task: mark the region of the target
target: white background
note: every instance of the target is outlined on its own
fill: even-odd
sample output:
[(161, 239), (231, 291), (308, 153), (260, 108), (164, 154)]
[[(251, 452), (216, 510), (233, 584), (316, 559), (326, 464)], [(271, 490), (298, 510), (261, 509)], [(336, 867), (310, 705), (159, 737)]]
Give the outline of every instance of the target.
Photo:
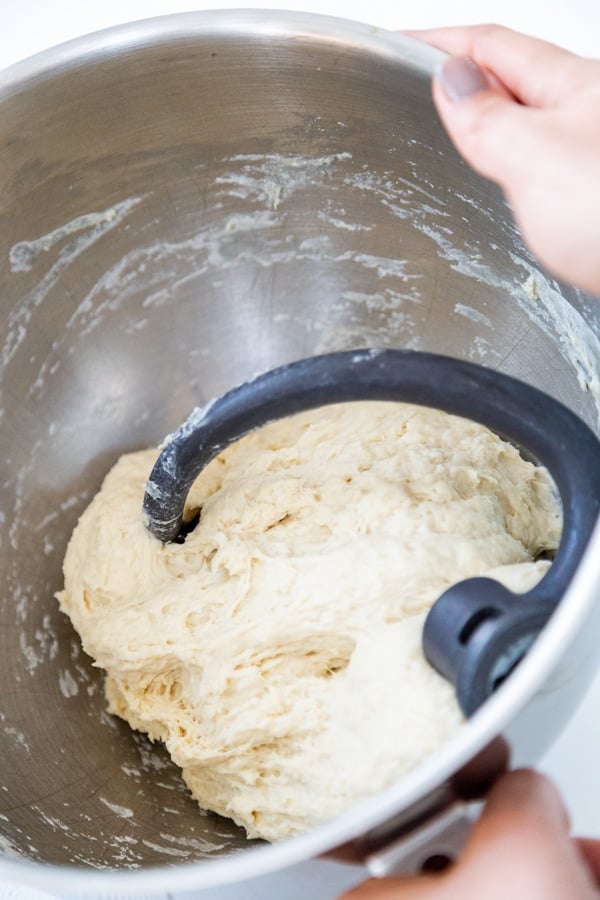
[[(449, 0), (337, 0), (275, 0), (271, 3), (252, 1), (194, 3), (175, 0), (0, 0), (0, 69), (55, 44), (104, 27), (147, 17), (197, 9), (272, 7), (341, 16), (383, 27), (399, 29), (494, 21), (540, 36), (585, 55), (600, 57), (600, 4), (595, 0), (465, 0), (456, 3)], [(600, 783), (596, 771), (600, 748), (600, 675), (565, 732), (546, 757), (542, 767), (557, 781), (565, 796), (573, 818), (575, 831), (600, 837)], [(295, 900), (303, 896), (308, 900), (330, 900), (347, 884), (347, 876), (341, 867), (325, 866), (316, 883), (314, 877), (302, 886), (297, 879), (293, 888), (285, 878), (276, 893), (260, 895), (260, 900)], [(38, 893), (0, 884), (0, 900), (31, 900)], [(240, 900), (254, 900), (258, 895), (243, 888), (239, 895)]]

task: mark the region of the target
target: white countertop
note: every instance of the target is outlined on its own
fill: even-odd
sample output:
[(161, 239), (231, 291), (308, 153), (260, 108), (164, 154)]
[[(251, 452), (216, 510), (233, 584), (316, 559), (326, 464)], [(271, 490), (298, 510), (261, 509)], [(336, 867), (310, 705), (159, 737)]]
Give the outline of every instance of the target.
[[(269, 4), (254, 0), (225, 3), (214, 0), (205, 3), (180, 0), (56, 0), (0, 0), (0, 69), (57, 43), (109, 26), (147, 17), (204, 8), (274, 8), (315, 12), (345, 17), (388, 28), (413, 28), (437, 25), (495, 21), (548, 39), (585, 55), (600, 57), (600, 7), (597, 0), (518, 0), (454, 0), (420, 0), (416, 3), (399, 0), (277, 0)], [(575, 831), (600, 837), (600, 792), (595, 790), (597, 758), (600, 747), (600, 673), (565, 732), (544, 759), (542, 768), (554, 778), (564, 793), (572, 815)], [(306, 900), (331, 900), (350, 883), (348, 869), (322, 862), (321, 869), (309, 876), (298, 874), (291, 885), (289, 876), (282, 878), (281, 888), (268, 896), (246, 886), (240, 890), (239, 900)], [(0, 900), (31, 900), (43, 896), (36, 892), (0, 884)]]

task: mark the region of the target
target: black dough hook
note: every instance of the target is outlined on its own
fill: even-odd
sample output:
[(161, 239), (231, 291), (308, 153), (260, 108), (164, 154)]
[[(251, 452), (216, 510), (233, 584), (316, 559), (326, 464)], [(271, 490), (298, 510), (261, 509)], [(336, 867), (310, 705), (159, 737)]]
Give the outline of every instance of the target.
[(235, 388), (201, 410), (196, 410), (164, 444), (147, 484), (143, 504), (148, 530), (163, 543), (175, 541), (182, 531), (184, 503), (193, 482), (208, 463), (231, 444), (258, 427), (305, 410), (335, 403), (363, 400), (401, 401), (431, 407), (479, 422), (523, 450), (528, 456), (549, 470), (559, 491), (563, 512), (563, 532), (553, 564), (538, 584), (526, 593), (516, 595), (495, 580), (483, 577), (468, 578), (445, 591), (433, 605), (424, 624), (423, 649), (429, 663), (454, 685), (463, 714), (470, 717), (520, 662), (563, 596), (581, 560), (600, 513), (600, 442), (589, 428), (569, 409), (539, 390), (509, 376), (464, 361), (423, 352), (391, 349), (360, 349), (311, 357), (271, 370)]

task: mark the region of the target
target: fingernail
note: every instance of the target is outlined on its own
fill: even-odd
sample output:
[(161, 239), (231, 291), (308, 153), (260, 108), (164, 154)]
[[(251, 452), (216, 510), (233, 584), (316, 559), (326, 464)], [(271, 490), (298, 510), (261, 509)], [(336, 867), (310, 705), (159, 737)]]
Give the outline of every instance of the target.
[(444, 60), (437, 74), (440, 85), (447, 96), (452, 102), (459, 102), (490, 88), (490, 85), (483, 70), (471, 58), (453, 56)]

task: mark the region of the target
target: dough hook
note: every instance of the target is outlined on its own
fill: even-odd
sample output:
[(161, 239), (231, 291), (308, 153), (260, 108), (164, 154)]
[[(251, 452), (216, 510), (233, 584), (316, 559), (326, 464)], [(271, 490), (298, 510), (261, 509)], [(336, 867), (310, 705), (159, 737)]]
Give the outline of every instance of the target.
[(312, 408), (342, 402), (362, 400), (402, 401), (435, 408), (479, 422), (522, 449), (527, 456), (548, 469), (558, 488), (563, 510), (563, 533), (553, 564), (538, 584), (526, 593), (516, 595), (495, 580), (481, 577), (467, 579), (446, 590), (433, 605), (425, 621), (423, 640), (424, 655), (437, 671), (453, 683), (463, 714), (471, 716), (521, 661), (565, 593), (583, 555), (600, 512), (600, 441), (574, 413), (546, 394), (511, 377), (471, 363), (425, 352), (388, 349), (349, 350), (312, 357), (269, 371), (237, 387), (193, 414), (165, 443), (146, 486), (143, 507), (149, 531), (162, 542), (176, 541), (184, 533), (183, 508), (189, 489), (204, 467), (218, 454), (247, 433), (267, 423)]

